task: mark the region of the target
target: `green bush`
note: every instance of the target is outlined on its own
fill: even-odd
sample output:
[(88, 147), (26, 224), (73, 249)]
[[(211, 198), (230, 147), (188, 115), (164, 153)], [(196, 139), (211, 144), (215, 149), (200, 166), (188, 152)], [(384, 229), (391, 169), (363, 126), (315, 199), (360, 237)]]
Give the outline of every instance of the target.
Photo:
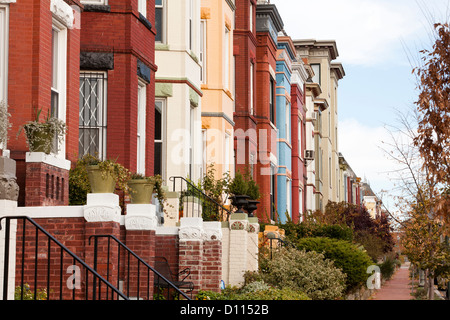
[(87, 195), (91, 189), (86, 169), (86, 167), (77, 163), (77, 165), (69, 171), (69, 205), (85, 205), (87, 201)]
[(308, 238), (300, 239), (297, 243), (299, 249), (303, 249), (307, 251), (314, 251), (319, 253), (323, 253), (324, 257), (333, 261), (335, 266), (339, 268), (347, 275), (346, 280), (347, 291), (358, 287), (366, 283), (368, 277), (367, 272), (367, 268), (374, 263), (373, 262), (366, 252), (360, 249), (355, 245), (347, 241), (327, 238), (315, 237), (317, 238)]
[(389, 258), (387, 258), (383, 263), (379, 264), (378, 265), (380, 269), (381, 275), (383, 279), (388, 280), (392, 277), (395, 271), (396, 266), (395, 261)]
[(280, 225), (279, 228), (284, 229), (287, 239), (292, 242), (297, 242), (299, 239), (309, 237), (324, 237), (337, 239), (351, 241), (353, 240), (353, 232), (351, 228), (343, 225), (333, 225), (321, 224), (301, 223), (299, 224), (291, 222)]
[(264, 286), (264, 287), (257, 290), (246, 290), (246, 287), (240, 288), (232, 287), (234, 288), (227, 288), (223, 290), (219, 293), (211, 291), (200, 291), (196, 296), (196, 300), (311, 300), (308, 296), (301, 292), (293, 290), (289, 288), (276, 288), (268, 286)]
[(325, 259), (323, 255), (316, 252), (307, 252), (304, 250), (299, 250), (292, 248), (284, 248), (274, 254), (272, 259), (268, 259), (264, 264), (265, 268), (260, 271), (260, 276), (266, 283), (279, 288), (288, 288), (295, 291), (303, 292), (309, 297), (314, 300), (328, 300), (341, 298), (345, 288), (345, 275), (341, 270), (336, 267), (332, 261)]

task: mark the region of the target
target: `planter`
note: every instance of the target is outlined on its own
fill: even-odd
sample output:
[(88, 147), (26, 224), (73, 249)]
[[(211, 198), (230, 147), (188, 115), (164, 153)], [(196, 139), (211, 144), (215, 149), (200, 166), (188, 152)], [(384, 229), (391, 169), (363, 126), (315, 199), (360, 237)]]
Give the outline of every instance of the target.
[(90, 184), (92, 193), (114, 193), (116, 184), (116, 180), (114, 175), (110, 173), (103, 174), (98, 165), (89, 165), (87, 168), (88, 177)]
[(52, 150), (54, 138), (55, 134), (51, 127), (46, 125), (41, 125), (38, 131), (35, 127), (31, 128), (25, 127), (25, 131), (30, 150), (30, 152), (43, 152), (47, 154), (50, 154)]
[(231, 197), (232, 203), (232, 205), (236, 207), (238, 209), (237, 212), (239, 213), (243, 213), (243, 212), (242, 208), (247, 205), (248, 201), (248, 200), (250, 197), (246, 195), (233, 195), (235, 196)]
[(152, 196), (154, 188), (154, 184), (150, 183), (147, 179), (134, 179), (127, 182), (130, 189), (130, 197), (131, 203), (136, 204), (150, 204), (152, 201)]
[(253, 213), (257, 208), (257, 206), (260, 202), (256, 200), (248, 200), (247, 204), (245, 205), (245, 209), (247, 212), (249, 217), (253, 217)]

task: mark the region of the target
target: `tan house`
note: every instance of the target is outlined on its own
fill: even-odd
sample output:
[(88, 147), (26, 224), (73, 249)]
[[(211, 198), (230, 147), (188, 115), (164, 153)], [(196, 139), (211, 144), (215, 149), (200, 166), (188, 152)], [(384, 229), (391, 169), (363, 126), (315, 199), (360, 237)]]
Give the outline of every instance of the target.
[(306, 59), (314, 72), (314, 76), (311, 82), (320, 85), (321, 92), (314, 100), (316, 122), (315, 127), (315, 189), (316, 194), (315, 201), (315, 209), (323, 210), (328, 201), (338, 201), (340, 187), (338, 136), (338, 83), (345, 75), (344, 69), (340, 63), (333, 62), (338, 56), (338, 52), (336, 42), (332, 40), (328, 41), (312, 40), (295, 40), (294, 44), (296, 48), (298, 57)]

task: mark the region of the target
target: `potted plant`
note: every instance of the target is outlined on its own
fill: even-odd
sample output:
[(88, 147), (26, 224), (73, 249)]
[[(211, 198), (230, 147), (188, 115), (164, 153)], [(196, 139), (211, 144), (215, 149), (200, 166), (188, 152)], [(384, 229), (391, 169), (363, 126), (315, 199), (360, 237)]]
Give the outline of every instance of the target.
[[(39, 119), (42, 109), (37, 110), (36, 120), (28, 122), (22, 126), (25, 133), (30, 152), (42, 152), (49, 154), (52, 152), (57, 152), (57, 146), (61, 145), (64, 141), (63, 139), (66, 132), (66, 124), (61, 120), (48, 114), (46, 120), (40, 123)], [(55, 136), (57, 140), (55, 144)]]
[(150, 204), (152, 200), (153, 191), (154, 191), (155, 182), (141, 174), (135, 173), (131, 175), (131, 179), (128, 182), (131, 203), (136, 204)]
[(109, 159), (105, 160), (101, 160), (94, 156), (90, 155), (86, 155), (81, 160), (85, 165), (92, 193), (114, 193), (116, 186), (127, 194), (129, 193), (128, 183), (130, 176), (130, 171), (114, 160)]
[(236, 172), (234, 177), (229, 185), (228, 190), (229, 194), (231, 194), (232, 205), (238, 208), (237, 212), (239, 213), (243, 212), (242, 209), (246, 204), (248, 200), (249, 196), (247, 194), (246, 195), (248, 186), (246, 181), (243, 176), (240, 172)]
[(249, 198), (245, 207), (245, 208), (247, 212), (250, 217), (253, 217), (253, 213), (257, 208), (257, 204), (261, 203), (259, 202), (260, 194), (259, 187), (254, 180), (250, 177), (250, 178), (247, 183), (247, 190), (246, 194), (250, 197)]

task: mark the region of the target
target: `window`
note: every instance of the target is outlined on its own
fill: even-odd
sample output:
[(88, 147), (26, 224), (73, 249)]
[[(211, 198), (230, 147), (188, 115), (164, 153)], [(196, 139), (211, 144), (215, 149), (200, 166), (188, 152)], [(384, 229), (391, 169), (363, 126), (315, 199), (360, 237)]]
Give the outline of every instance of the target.
[(249, 29), (252, 33), (253, 31), (253, 5), (250, 1), (249, 14)]
[(271, 77), (270, 82), (269, 95), (269, 99), (270, 107), (269, 105), (270, 111), (270, 120), (274, 125), (275, 123), (275, 105), (274, 96), (275, 84), (273, 79)]
[(107, 76), (106, 72), (80, 72), (80, 79), (79, 124), (79, 156), (81, 157), (87, 154), (97, 156), (101, 159), (106, 159), (106, 144), (107, 122)]
[(108, 5), (108, 0), (81, 0), (81, 3), (84, 4), (89, 4), (104, 5)]
[(292, 217), (291, 212), (291, 181), (292, 180), (288, 179), (286, 181), (286, 212), (287, 216)]
[(223, 43), (224, 51), (224, 62), (223, 64), (224, 68), (223, 73), (224, 71), (224, 85), (225, 89), (229, 89), (229, 82), (230, 62), (230, 30), (226, 27), (225, 26), (224, 40), (223, 38), (224, 44)]
[(138, 11), (145, 17), (147, 17), (147, 0), (138, 0)]
[(189, 2), (189, 40), (189, 49), (192, 50), (193, 50), (193, 0), (188, 0)]
[(202, 176), (206, 174), (207, 172), (207, 129), (202, 129), (202, 151), (203, 149), (202, 156)]
[(164, 42), (164, 27), (165, 23), (164, 16), (164, 1), (166, 0), (155, 0), (155, 25), (157, 32), (155, 39), (156, 42)]
[(146, 156), (145, 158), (146, 150), (146, 104), (147, 106), (146, 91), (147, 87), (145, 82), (139, 80), (138, 87), (138, 108), (137, 131), (137, 170), (136, 168), (137, 173), (143, 174), (145, 175), (145, 164)]
[(270, 219), (275, 220), (275, 210), (276, 212), (275, 203), (275, 196), (276, 176), (275, 172), (276, 168), (275, 167), (272, 163), (271, 165), (271, 170), (270, 189)]
[(313, 69), (314, 73), (314, 77), (312, 79), (313, 83), (316, 83), (321, 84), (321, 78), (320, 74), (321, 70), (320, 64), (311, 64), (311, 68)]
[(288, 101), (286, 101), (285, 116), (285, 121), (286, 139), (289, 143), (290, 141), (290, 109), (290, 105)]
[[(66, 115), (66, 81), (67, 59), (67, 28), (60, 23), (54, 20), (52, 25), (51, 44), (52, 48), (51, 57), (51, 104), (50, 106), (51, 116), (65, 121)], [(54, 142), (55, 146), (55, 150), (61, 150), (56, 153), (65, 156), (64, 143), (62, 145), (58, 145), (58, 141), (55, 136)]]
[(224, 171), (229, 172), (230, 170), (229, 165), (230, 167), (230, 143), (231, 139), (230, 134), (226, 133), (225, 132), (224, 145), (225, 143), (224, 148), (225, 148), (224, 153)]
[(299, 216), (300, 222), (302, 221), (303, 211), (303, 191), (300, 187), (299, 192)]
[(254, 113), (254, 64), (255, 63), (251, 62), (250, 67), (250, 105), (250, 114), (253, 115)]
[(302, 128), (303, 130), (302, 123), (302, 122), (299, 118), (298, 123), (298, 153), (302, 159), (304, 155), (303, 155), (301, 151), (302, 149)]
[(8, 6), (0, 5), (0, 102), (4, 101), (7, 106), (7, 90), (8, 72), (7, 74), (8, 62), (7, 58), (8, 56), (8, 39), (9, 27), (8, 18), (9, 14), (8, 10)]
[(165, 146), (164, 148), (165, 134), (165, 100), (160, 99), (156, 99), (155, 104), (155, 125), (154, 156), (155, 154), (154, 161), (154, 175), (161, 175), (164, 179), (164, 152)]
[(190, 135), (189, 144), (189, 176), (192, 180), (194, 172), (193, 170), (194, 158), (194, 134), (195, 124), (194, 126), (195, 118), (195, 109), (196, 108), (191, 105), (190, 110), (190, 116), (189, 121), (190, 119), (189, 130)]
[(206, 70), (207, 72), (206, 63), (206, 59), (207, 39), (207, 32), (206, 28), (207, 28), (206, 20), (201, 20), (200, 25), (200, 45), (199, 60), (201, 68), (200, 77), (201, 77), (201, 81), (204, 85), (206, 82)]

